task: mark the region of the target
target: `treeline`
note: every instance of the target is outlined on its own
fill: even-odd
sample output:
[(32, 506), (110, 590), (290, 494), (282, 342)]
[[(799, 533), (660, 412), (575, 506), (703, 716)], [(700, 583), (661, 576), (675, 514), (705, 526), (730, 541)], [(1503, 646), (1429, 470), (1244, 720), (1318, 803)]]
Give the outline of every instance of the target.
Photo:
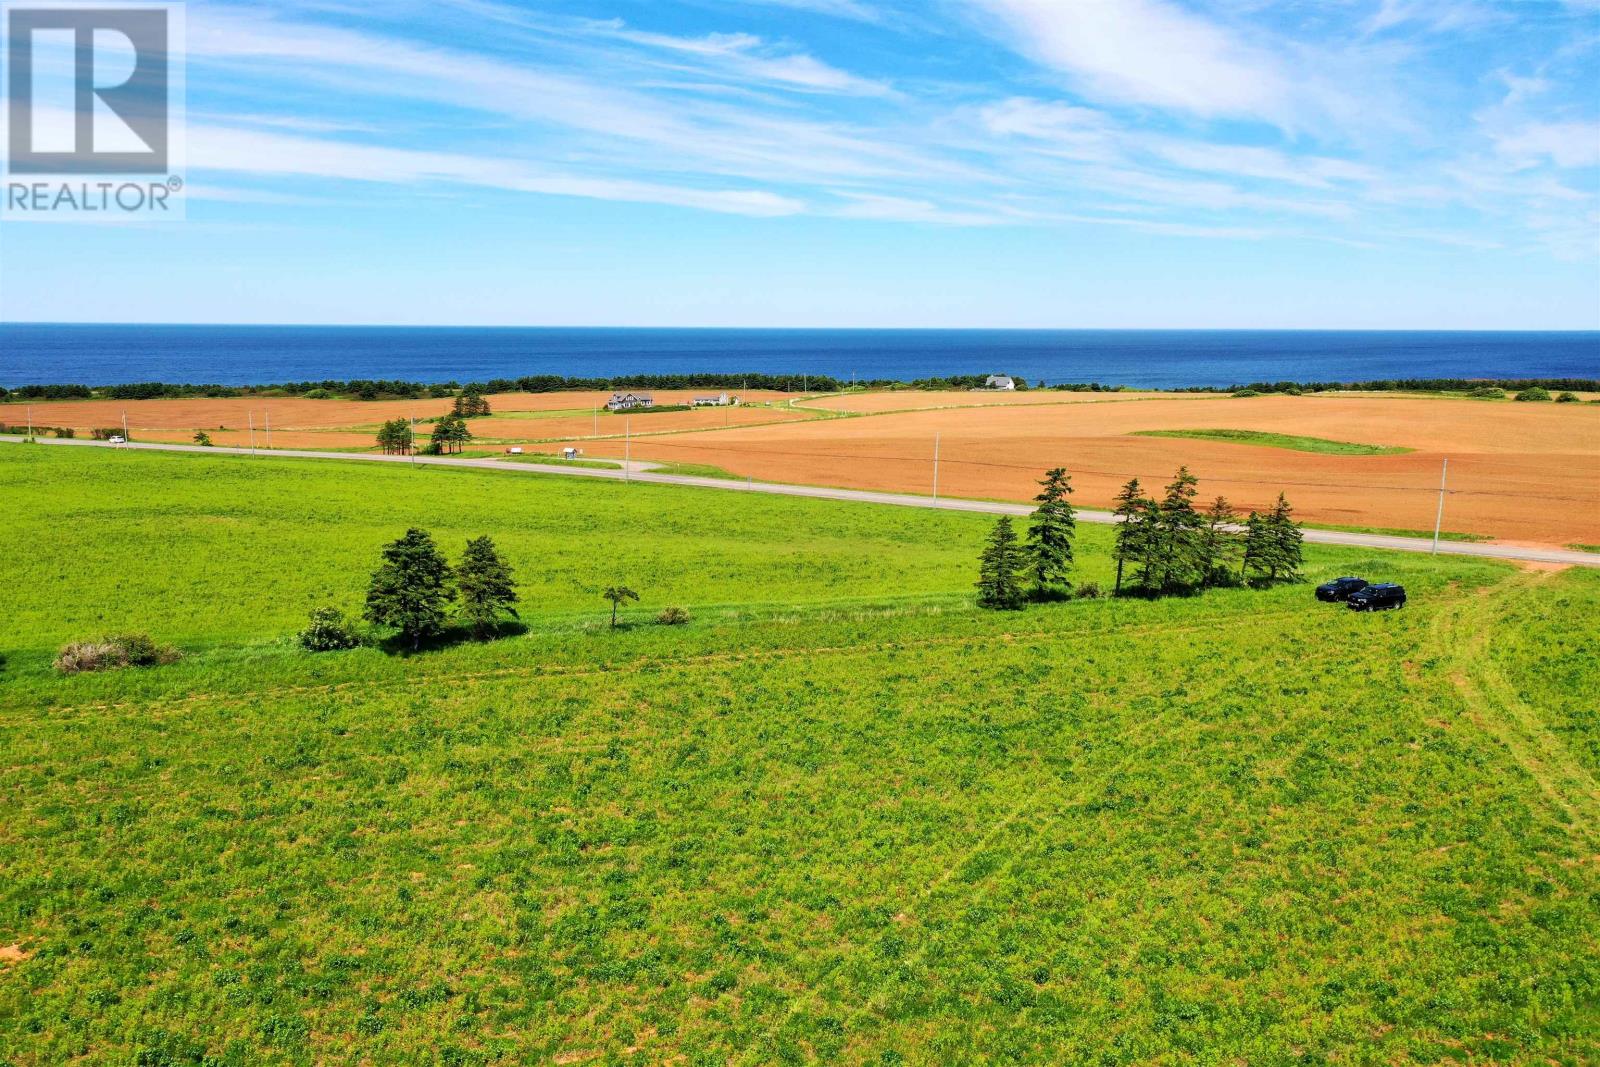
[[(98, 399), (230, 398), (262, 395), (373, 400), (451, 397), (462, 391), (483, 393), (630, 390), (742, 389), (784, 392), (837, 392), (851, 387), (878, 388), (966, 389), (981, 388), (989, 375), (963, 375), (923, 378), (909, 383), (894, 379), (841, 379), (830, 375), (746, 373), (696, 373), (692, 374), (651, 374), (596, 377), (532, 375), (463, 384), (457, 381), (426, 383), (397, 380), (328, 380), (242, 386), (148, 382), (94, 387), (72, 384), (24, 385), (8, 390), (0, 386), (0, 401)], [(1116, 388), (1097, 385), (1071, 385), (1052, 388), (1096, 390)], [(1026, 381), (1014, 378), (1019, 388), (1026, 388)]]
[(0, 386), (0, 401), (100, 399), (131, 400), (200, 398), (230, 398), (265, 395), (306, 397), (315, 399), (341, 397), (366, 400), (439, 398), (452, 396), (461, 388), (458, 382), (428, 384), (395, 380), (358, 380), (329, 380), (253, 386), (228, 386), (213, 384), (182, 384), (150, 382), (91, 387), (83, 385), (22, 385), (9, 390)]
[[(270, 396), (372, 400), (448, 398), (464, 391), (549, 393), (562, 391), (732, 389), (786, 392), (838, 392), (850, 388), (952, 390), (982, 389), (989, 375), (955, 375), (904, 380), (876, 378), (847, 380), (827, 375), (747, 373), (700, 373), (631, 375), (593, 378), (544, 375), (498, 378), (463, 385), (457, 381), (427, 383), (398, 380), (325, 380), (242, 386), (149, 382), (93, 387), (77, 384), (28, 384), (9, 389), (0, 386), (0, 402), (96, 399), (128, 400)], [(1600, 379), (1570, 378), (1510, 378), (1486, 379), (1420, 378), (1361, 381), (1256, 382), (1222, 387), (1209, 385), (1159, 391), (1296, 395), (1309, 392), (1354, 391), (1467, 392), (1484, 389), (1600, 392)], [(1033, 387), (1058, 391), (1083, 392), (1120, 392), (1128, 386), (1097, 383), (1040, 383)], [(1013, 377), (1017, 390), (1030, 388), (1026, 379)]]
[[(1226, 499), (1219, 495), (1203, 510), (1197, 507), (1198, 479), (1182, 466), (1160, 497), (1147, 496), (1136, 477), (1122, 487), (1117, 498), (1114, 558), (1117, 571), (1112, 595), (1156, 596), (1192, 593), (1206, 588), (1243, 585), (1264, 586), (1300, 578), (1304, 536), (1283, 493), (1267, 513), (1252, 511), (1244, 521)], [(1100, 587), (1090, 582), (1074, 590), (1070, 577), (1076, 522), (1075, 510), (1068, 499), (1073, 490), (1065, 468), (1046, 471), (1024, 539), (1019, 539), (1010, 516), (999, 519), (979, 560), (979, 605), (993, 609), (1018, 610), (1028, 602), (1101, 597)]]
[(1259, 393), (1296, 393), (1330, 391), (1392, 391), (1439, 392), (1470, 391), (1483, 388), (1496, 388), (1509, 391), (1518, 391), (1533, 388), (1587, 392), (1600, 391), (1600, 379), (1564, 378), (1523, 378), (1477, 379), (1428, 378), (1424, 379), (1388, 379), (1354, 382), (1257, 382), (1224, 388), (1200, 387), (1190, 391), (1213, 392), (1238, 392), (1247, 390)]

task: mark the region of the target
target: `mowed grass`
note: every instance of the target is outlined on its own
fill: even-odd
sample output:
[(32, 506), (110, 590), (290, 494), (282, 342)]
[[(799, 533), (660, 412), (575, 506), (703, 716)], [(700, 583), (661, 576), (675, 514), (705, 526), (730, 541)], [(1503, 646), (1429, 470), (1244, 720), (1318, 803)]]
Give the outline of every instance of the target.
[(1293, 435), (1254, 430), (1205, 428), (1199, 429), (1154, 430), (1133, 431), (1133, 435), (1155, 437), (1222, 441), (1305, 452), (1339, 455), (1390, 455), (1409, 453), (1412, 449), (1399, 446), (1388, 446), (1339, 441), (1311, 436)]
[[(982, 517), (471, 471), (418, 472), (204, 456), (0, 453), (4, 588), (41, 594), (15, 604), (0, 681), (0, 946), (18, 946), (0, 969), (0, 1055), (12, 1062), (259, 1063), (1225, 1063), (1593, 1062), (1600, 1023), (1594, 766), (1580, 750), (1594, 643), (1600, 575), (1522, 574), (1489, 563), (1335, 550), (1313, 556), (1314, 577), (1352, 571), (1405, 581), (1413, 599), (1406, 611), (1367, 616), (1312, 602), (1304, 585), (1166, 601), (1077, 602), (999, 616), (971, 608), (971, 557), (990, 521)], [(453, 553), (467, 534), (493, 533), (523, 570), (528, 635), (404, 658), (369, 649), (310, 658), (286, 640), (311, 602), (354, 602), (377, 545), (412, 521), (433, 526)], [(96, 603), (143, 564), (140, 625), (188, 648), (186, 663), (144, 672), (56, 680), (38, 650), (104, 622)], [(696, 613), (688, 628), (595, 629), (601, 603), (586, 587), (621, 562)], [(1104, 529), (1084, 528), (1085, 571), (1107, 576)], [(87, 553), (47, 573), (62, 541)], [(597, 552), (572, 551), (573, 526)]]

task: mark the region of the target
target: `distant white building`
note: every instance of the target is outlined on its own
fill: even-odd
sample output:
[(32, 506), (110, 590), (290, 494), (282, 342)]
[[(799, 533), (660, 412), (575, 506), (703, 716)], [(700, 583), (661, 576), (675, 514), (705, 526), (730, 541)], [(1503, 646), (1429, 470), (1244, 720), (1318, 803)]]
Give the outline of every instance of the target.
[(726, 391), (717, 395), (698, 395), (693, 397), (691, 402), (694, 407), (711, 406), (728, 406), (736, 401)]
[(1013, 391), (1017, 388), (1014, 381), (1010, 376), (1000, 375), (989, 375), (984, 384), (985, 389), (1001, 391)]
[(605, 406), (613, 412), (644, 408), (651, 408), (655, 405), (652, 393), (615, 392)]

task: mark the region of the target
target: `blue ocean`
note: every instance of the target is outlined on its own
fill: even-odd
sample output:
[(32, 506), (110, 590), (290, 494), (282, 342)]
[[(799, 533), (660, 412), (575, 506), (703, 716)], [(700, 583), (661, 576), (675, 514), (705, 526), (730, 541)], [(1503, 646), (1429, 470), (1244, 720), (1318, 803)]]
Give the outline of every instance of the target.
[(236, 385), (332, 379), (396, 379), (425, 382), (486, 380), (538, 374), (583, 377), (704, 372), (830, 375), (842, 379), (912, 379), (959, 374), (1004, 373), (1041, 383), (1085, 382), (1142, 387), (1226, 386), (1257, 381), (1359, 381), (1404, 378), (1600, 378), (1600, 332), (967, 330), (519, 328), (0, 324), (0, 385), (76, 383), (97, 386), (147, 381)]

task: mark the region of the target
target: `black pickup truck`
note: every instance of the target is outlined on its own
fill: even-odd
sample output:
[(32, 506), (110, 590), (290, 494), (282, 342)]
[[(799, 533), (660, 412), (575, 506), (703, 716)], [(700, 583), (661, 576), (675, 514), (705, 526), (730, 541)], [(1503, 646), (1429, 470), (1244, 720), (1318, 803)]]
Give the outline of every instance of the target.
[(1368, 587), (1369, 583), (1363, 578), (1346, 576), (1316, 586), (1315, 595), (1319, 601), (1330, 602), (1347, 601), (1352, 594)]
[(1370, 611), (1400, 608), (1406, 604), (1407, 598), (1404, 588), (1398, 584), (1388, 583), (1380, 583), (1366, 587), (1348, 596), (1347, 605), (1349, 609), (1359, 611)]

